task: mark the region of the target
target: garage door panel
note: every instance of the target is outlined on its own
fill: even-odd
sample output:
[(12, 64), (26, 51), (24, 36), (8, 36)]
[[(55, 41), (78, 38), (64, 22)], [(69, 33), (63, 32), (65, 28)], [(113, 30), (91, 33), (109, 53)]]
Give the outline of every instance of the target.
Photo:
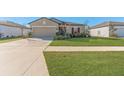
[(42, 28), (37, 28), (33, 29), (33, 37), (53, 37), (56, 33), (56, 28), (54, 27), (40, 27)]

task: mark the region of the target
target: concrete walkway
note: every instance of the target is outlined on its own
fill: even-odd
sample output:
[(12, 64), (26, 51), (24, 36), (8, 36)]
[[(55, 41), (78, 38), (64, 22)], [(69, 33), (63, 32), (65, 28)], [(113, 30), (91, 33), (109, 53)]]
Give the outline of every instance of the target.
[(37, 76), (42, 75), (44, 76), (49, 75), (46, 64), (43, 54), (43, 49), (46, 48), (51, 41), (51, 40), (34, 39), (24, 39), (20, 40), (7, 43), (4, 43), (0, 44), (0, 75), (5, 75), (10, 76), (10, 75), (14, 76), (17, 75), (21, 76), (26, 75), (26, 76), (28, 75), (35, 76), (35, 75)]
[(60, 52), (64, 52), (77, 51), (124, 51), (124, 47), (116, 46), (51, 46), (47, 47), (44, 51), (51, 51), (51, 52), (53, 51), (58, 52), (56, 51)]

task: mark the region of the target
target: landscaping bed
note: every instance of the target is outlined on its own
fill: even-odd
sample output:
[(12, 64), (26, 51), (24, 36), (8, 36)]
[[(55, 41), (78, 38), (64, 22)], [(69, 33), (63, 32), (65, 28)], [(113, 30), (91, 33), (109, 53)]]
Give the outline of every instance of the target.
[(48, 68), (50, 75), (55, 76), (123, 76), (124, 74), (124, 52), (44, 52), (45, 57)]

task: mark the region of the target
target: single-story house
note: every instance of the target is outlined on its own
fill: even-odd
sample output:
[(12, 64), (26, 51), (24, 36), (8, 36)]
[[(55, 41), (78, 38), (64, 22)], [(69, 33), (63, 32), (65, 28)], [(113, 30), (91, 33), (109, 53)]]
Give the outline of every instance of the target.
[(16, 23), (8, 21), (0, 21), (0, 38), (10, 37), (19, 36), (27, 36), (30, 31), (31, 31), (30, 28)]
[(85, 31), (85, 25), (83, 24), (69, 22), (65, 22), (57, 19), (55, 18), (48, 18), (42, 17), (44, 18), (41, 18), (32, 22), (29, 23), (31, 28), (32, 28), (32, 36), (35, 37), (51, 37), (55, 36), (56, 33), (60, 31), (62, 31), (66, 33), (81, 33)]
[(101, 23), (97, 25), (90, 28), (90, 35), (96, 37), (114, 37), (112, 36), (120, 37), (124, 37), (124, 22), (114, 22), (111, 21), (107, 22)]

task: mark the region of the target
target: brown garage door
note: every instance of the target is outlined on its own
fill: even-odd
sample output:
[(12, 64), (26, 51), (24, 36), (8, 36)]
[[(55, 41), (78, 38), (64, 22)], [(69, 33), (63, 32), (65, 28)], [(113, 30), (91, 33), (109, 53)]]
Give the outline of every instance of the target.
[(35, 37), (41, 38), (44, 37), (51, 37), (55, 36), (56, 32), (56, 27), (36, 27), (38, 28), (33, 28), (33, 31), (32, 36)]

